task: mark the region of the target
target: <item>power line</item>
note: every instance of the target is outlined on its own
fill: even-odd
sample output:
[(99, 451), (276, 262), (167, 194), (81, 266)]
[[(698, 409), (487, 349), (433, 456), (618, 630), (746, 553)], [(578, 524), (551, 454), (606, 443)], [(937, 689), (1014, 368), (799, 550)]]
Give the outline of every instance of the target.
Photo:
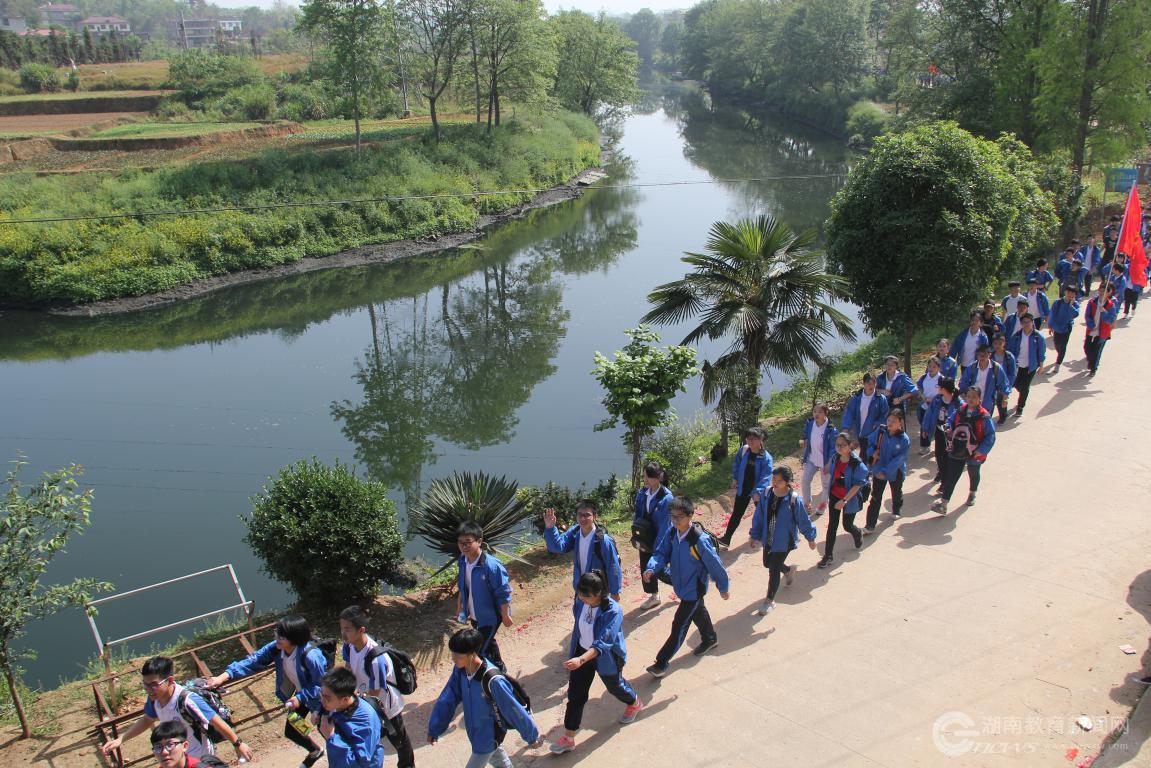
[[(8, 219), (0, 219), (0, 225), (56, 223), (88, 221), (107, 221), (123, 219), (175, 216), (188, 216), (234, 212), (251, 212), (291, 208), (336, 207), (420, 200), (472, 198), (513, 194), (540, 194), (555, 190), (555, 188), (521, 189), (499, 190), (345, 199), (334, 199), (276, 203), (242, 206), (223, 206), (203, 208), (129, 212), (123, 213)], [(728, 183), (757, 183), (761, 182), (845, 178), (846, 174), (812, 174), (807, 175), (772, 176), (753, 178), (715, 178), (704, 180), (691, 180), (603, 185), (590, 185), (581, 189), (589, 190), (626, 189), (704, 185)]]

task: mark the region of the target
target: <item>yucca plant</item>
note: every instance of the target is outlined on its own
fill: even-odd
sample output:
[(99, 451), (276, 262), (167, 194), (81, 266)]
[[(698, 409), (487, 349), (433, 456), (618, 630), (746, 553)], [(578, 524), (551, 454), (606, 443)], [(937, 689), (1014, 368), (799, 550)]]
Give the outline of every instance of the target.
[(440, 571), (450, 566), (460, 554), (457, 544), (457, 529), (462, 522), (471, 520), (479, 524), (484, 529), (484, 548), (503, 556), (517, 559), (510, 551), (510, 546), (517, 543), (516, 535), (522, 524), (533, 514), (524, 499), (516, 499), (517, 483), (504, 477), (493, 477), (483, 473), (456, 472), (449, 478), (434, 480), (412, 513), (412, 532), (425, 540), (435, 552), (443, 553), (448, 559)]

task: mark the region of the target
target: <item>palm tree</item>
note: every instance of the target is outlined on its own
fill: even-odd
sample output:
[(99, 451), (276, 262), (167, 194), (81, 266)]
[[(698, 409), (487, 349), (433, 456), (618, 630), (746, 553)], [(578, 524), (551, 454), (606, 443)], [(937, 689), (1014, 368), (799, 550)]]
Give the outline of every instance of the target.
[(816, 237), (813, 229), (796, 235), (785, 223), (765, 215), (734, 222), (715, 222), (710, 231), (705, 254), (687, 253), (682, 260), (694, 269), (683, 278), (657, 287), (647, 297), (653, 308), (641, 321), (645, 323), (676, 324), (695, 317), (700, 321), (681, 341), (685, 346), (705, 339), (731, 338), (730, 347), (713, 363), (705, 365), (704, 390), (714, 401), (717, 388), (724, 388), (717, 372), (742, 368), (755, 372), (752, 394), (758, 394), (758, 373), (768, 366), (789, 375), (799, 374), (821, 359), (823, 343), (834, 333), (849, 341), (856, 339), (851, 319), (830, 302), (846, 298), (847, 281), (826, 271), (822, 252), (810, 248)]

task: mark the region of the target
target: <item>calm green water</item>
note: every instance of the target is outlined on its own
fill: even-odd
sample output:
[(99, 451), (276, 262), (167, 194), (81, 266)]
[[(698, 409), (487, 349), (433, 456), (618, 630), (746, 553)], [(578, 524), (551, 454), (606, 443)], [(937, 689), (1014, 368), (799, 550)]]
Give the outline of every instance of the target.
[[(85, 482), (97, 490), (92, 527), (61, 557), (52, 577), (83, 575), (113, 581), (121, 591), (227, 562), (235, 564), (242, 586), (262, 610), (284, 605), (288, 592), (263, 574), (244, 542), (239, 517), (266, 477), (301, 457), (340, 458), (392, 487), (401, 508), (432, 480), (460, 469), (505, 474), (524, 484), (593, 482), (628, 467), (618, 435), (591, 430), (603, 417), (598, 386), (589, 374), (595, 350), (612, 353), (644, 312), (649, 289), (681, 274), (681, 252), (701, 249), (711, 222), (767, 210), (798, 228), (821, 226), (839, 178), (597, 190), (489, 233), (480, 250), (465, 249), (388, 265), (320, 272), (221, 291), (177, 306), (124, 316), (90, 319), (0, 314), (0, 457), (26, 453), (33, 473), (75, 462), (86, 466)], [(701, 97), (654, 97), (625, 119), (611, 182), (643, 183), (845, 173), (847, 158), (841, 145), (797, 128), (708, 111)], [(110, 606), (99, 617), (104, 634), (117, 637), (233, 603), (225, 577)], [(40, 656), (28, 665), (30, 684), (76, 676), (96, 648), (81, 614), (74, 610), (33, 628), (28, 639)], [(699, 411), (697, 386), (676, 401), (681, 416)], [(664, 340), (679, 341), (683, 329), (665, 329)]]

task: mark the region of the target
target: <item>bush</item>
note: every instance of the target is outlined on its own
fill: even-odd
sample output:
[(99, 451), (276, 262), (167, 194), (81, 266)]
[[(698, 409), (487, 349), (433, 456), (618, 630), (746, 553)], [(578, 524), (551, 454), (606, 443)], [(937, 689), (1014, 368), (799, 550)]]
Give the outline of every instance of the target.
[(198, 48), (176, 54), (169, 61), (169, 79), (172, 86), (181, 92), (181, 96), (190, 105), (200, 102), (206, 98), (222, 95), (233, 88), (264, 82), (265, 78), (256, 63), (252, 60), (235, 56), (215, 54)]
[(74, 93), (78, 91), (80, 87), (80, 80), (77, 71), (73, 69), (69, 71), (68, 75), (65, 81), (65, 88)]
[(285, 119), (300, 122), (305, 121), (326, 119), (332, 116), (333, 112), (329, 99), (321, 86), (314, 84), (300, 84), (292, 83), (283, 86), (279, 93), (279, 115)]
[(513, 544), (521, 526), (530, 514), (525, 505), (517, 496), (517, 483), (504, 477), (495, 478), (484, 473), (457, 472), (448, 478), (433, 480), (425, 495), (411, 512), (413, 532), (424, 539), (432, 549), (448, 558), (440, 571), (453, 564), (458, 556), (457, 529), (463, 521), (474, 521), (484, 528), (484, 549), (497, 550), (502, 546)]
[(555, 508), (558, 526), (565, 529), (575, 523), (575, 507), (580, 500), (589, 499), (595, 503), (600, 517), (607, 517), (621, 488), (620, 478), (613, 474), (607, 480), (599, 482), (594, 488), (589, 489), (583, 484), (576, 490), (550, 482), (541, 487), (528, 486), (520, 487), (516, 494), (516, 500), (522, 502), (537, 532), (542, 534), (545, 527), (543, 520), (544, 511), (549, 508)]
[(667, 473), (669, 486), (679, 486), (685, 481), (689, 470), (698, 463), (699, 456), (706, 457), (712, 446), (717, 428), (713, 421), (698, 415), (689, 422), (675, 421), (660, 429), (644, 441), (643, 447), (646, 461), (656, 460), (661, 464)]
[(330, 467), (313, 458), (285, 467), (254, 497), (251, 517), (241, 517), (247, 528), (245, 540), (264, 561), (264, 570), (273, 577), (290, 585), (302, 600), (329, 603), (334, 600), (345, 603), (376, 595), (381, 582), (400, 576), (403, 568), (403, 540), (397, 529), (395, 506), (382, 483), (359, 480), (352, 470), (338, 461)]
[(852, 105), (848, 111), (846, 130), (854, 139), (857, 134), (865, 143), (886, 132), (891, 120), (890, 114), (877, 103), (867, 100), (861, 100)]
[(221, 99), (216, 103), (215, 107), (222, 117), (228, 120), (269, 120), (274, 118), (276, 113), (276, 96), (274, 90), (266, 83), (248, 85), (227, 91)]
[(20, 68), (19, 73), (21, 88), (28, 93), (44, 93), (57, 92), (62, 88), (55, 69), (48, 64), (25, 64)]

